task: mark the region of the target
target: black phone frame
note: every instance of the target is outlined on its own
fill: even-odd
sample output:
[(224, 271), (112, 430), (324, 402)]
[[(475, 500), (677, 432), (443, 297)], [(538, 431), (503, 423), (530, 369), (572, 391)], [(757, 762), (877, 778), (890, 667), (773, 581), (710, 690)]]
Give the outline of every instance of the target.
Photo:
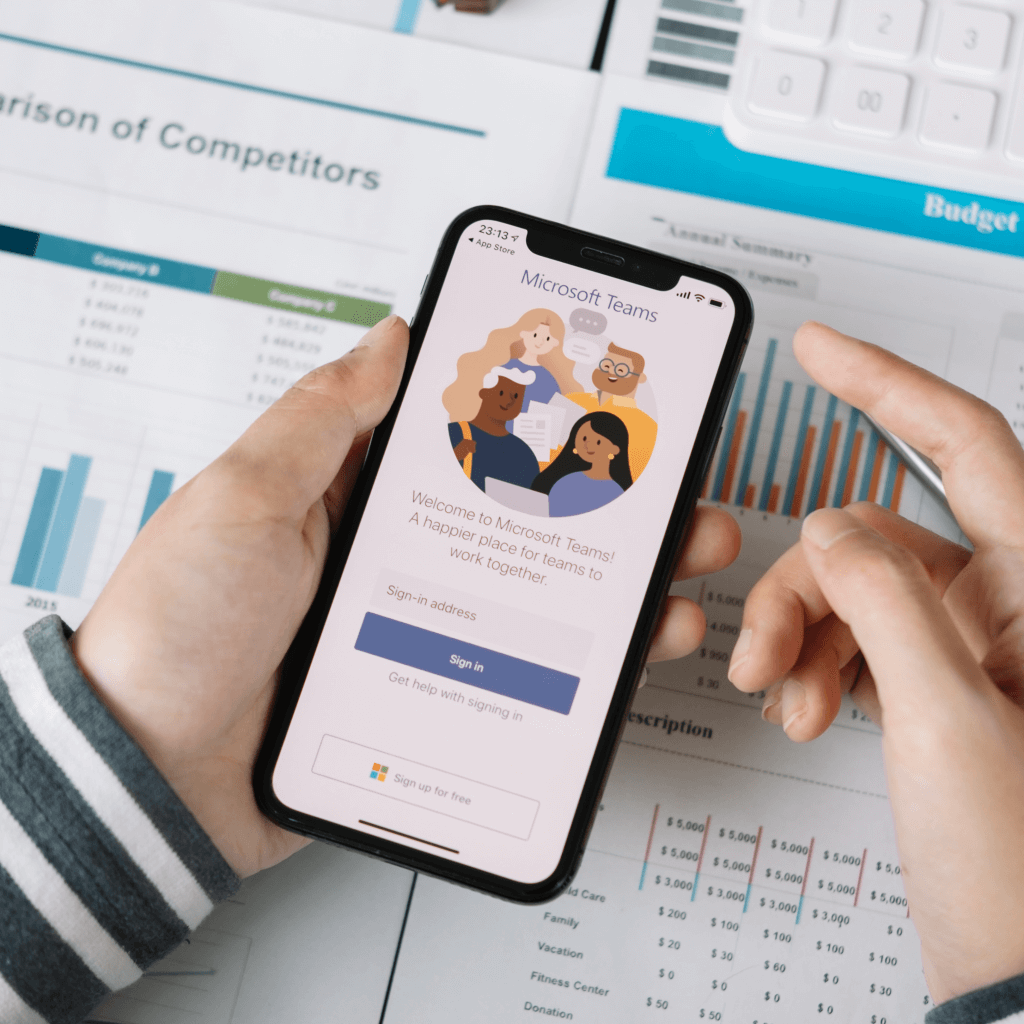
[[(285, 659), (275, 702), (253, 771), (254, 797), (263, 814), (284, 828), (518, 903), (537, 904), (556, 898), (569, 886), (579, 865), (672, 578), (677, 552), (686, 539), (753, 325), (753, 307), (743, 285), (721, 272), (497, 206), (479, 206), (463, 212), (450, 225), (437, 252), (411, 325), (408, 357), (395, 401), (373, 435), (363, 466), (330, 549), (318, 591)], [(605, 719), (558, 865), (552, 874), (542, 882), (526, 884), (294, 810), (279, 801), (272, 788), (273, 773), (329, 611), (456, 248), (470, 225), (488, 220), (524, 230), (528, 248), (535, 254), (668, 292), (685, 276), (719, 287), (731, 297), (735, 310), (734, 320)], [(582, 256), (582, 249), (595, 250), (622, 260), (621, 266)]]

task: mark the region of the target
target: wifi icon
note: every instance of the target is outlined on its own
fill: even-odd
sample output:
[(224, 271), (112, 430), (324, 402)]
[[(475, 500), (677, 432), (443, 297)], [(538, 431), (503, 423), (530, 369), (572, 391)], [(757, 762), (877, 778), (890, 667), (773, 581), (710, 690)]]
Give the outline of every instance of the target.
[(694, 297), (697, 302), (701, 302), (705, 300), (705, 296), (701, 294), (695, 294)]

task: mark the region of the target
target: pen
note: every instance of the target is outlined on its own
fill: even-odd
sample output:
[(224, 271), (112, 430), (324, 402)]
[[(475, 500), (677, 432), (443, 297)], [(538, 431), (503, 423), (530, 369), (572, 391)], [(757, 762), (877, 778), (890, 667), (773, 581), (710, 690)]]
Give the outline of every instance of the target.
[(903, 440), (892, 433), (880, 424), (870, 415), (862, 411), (861, 413), (889, 446), (904, 462), (925, 487), (945, 508), (950, 508), (942, 480), (941, 472), (934, 463)]

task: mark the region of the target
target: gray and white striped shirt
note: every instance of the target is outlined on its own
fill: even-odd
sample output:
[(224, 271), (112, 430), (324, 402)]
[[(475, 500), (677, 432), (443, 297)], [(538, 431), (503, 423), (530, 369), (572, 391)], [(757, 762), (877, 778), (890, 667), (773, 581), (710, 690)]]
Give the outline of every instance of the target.
[(204, 832), (144, 754), (101, 703), (81, 673), (67, 642), (69, 632), (58, 618), (51, 615), (0, 648), (0, 1020), (6, 1024), (71, 1024), (82, 1020), (106, 995), (135, 981), (147, 967), (179, 944), (212, 909), (214, 902), (235, 893), (240, 882)]

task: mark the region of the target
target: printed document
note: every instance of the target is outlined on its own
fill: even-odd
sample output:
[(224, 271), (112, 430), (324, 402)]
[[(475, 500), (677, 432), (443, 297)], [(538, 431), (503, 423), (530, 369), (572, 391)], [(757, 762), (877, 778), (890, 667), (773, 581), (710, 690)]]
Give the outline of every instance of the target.
[[(0, 633), (8, 635), (49, 611), (77, 626), (130, 541), (163, 500), (206, 464), (303, 373), (346, 352), (370, 325), (393, 311), (411, 317), (434, 251), (450, 218), (470, 205), (496, 202), (559, 220), (568, 216), (584, 142), (576, 126), (590, 121), (597, 76), (552, 66), (522, 62), (389, 34), (220, 3), (158, 5), (50, 3), (30, 6), (0, 2), (0, 290), (7, 313), (0, 351)], [(556, 93), (559, 107), (540, 120), (530, 112)], [(501, 73), (521, 79), (514, 93), (504, 86)]]

